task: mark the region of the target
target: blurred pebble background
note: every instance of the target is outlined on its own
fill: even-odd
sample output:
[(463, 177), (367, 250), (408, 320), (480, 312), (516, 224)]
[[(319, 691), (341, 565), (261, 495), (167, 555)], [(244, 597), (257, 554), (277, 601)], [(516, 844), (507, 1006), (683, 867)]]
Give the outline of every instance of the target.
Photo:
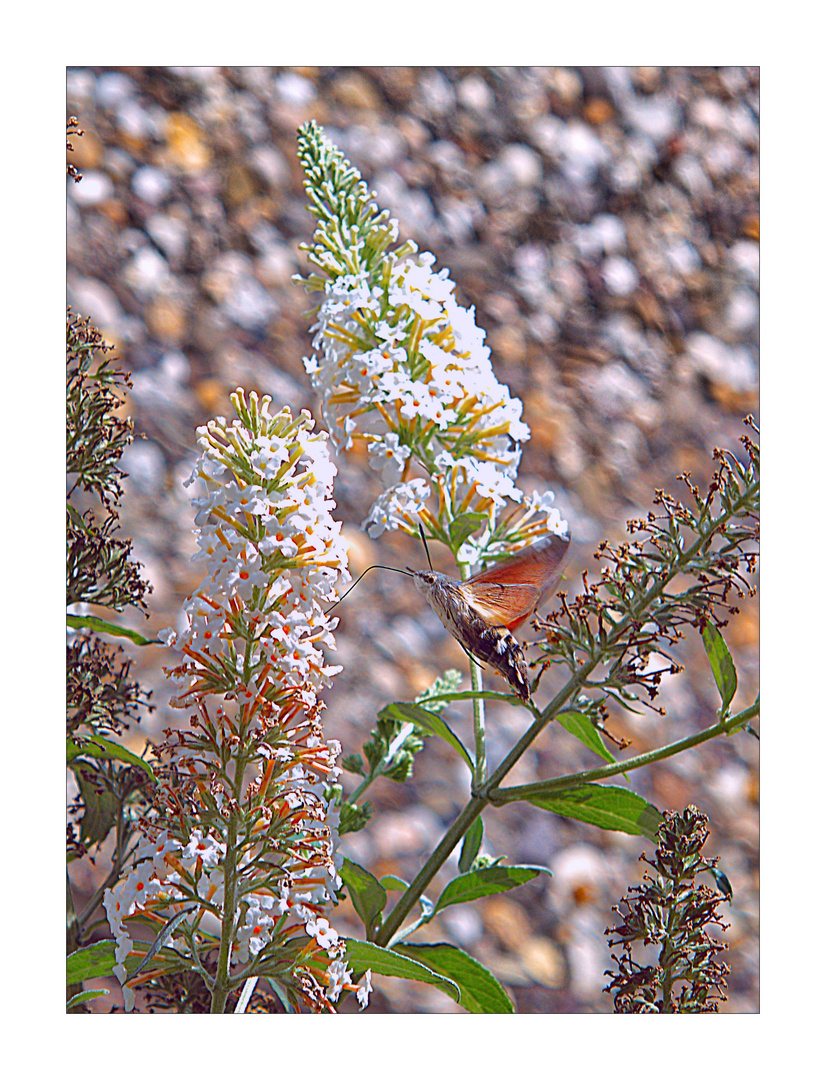
[[(122, 524), (154, 588), (144, 633), (179, 623), (181, 602), (198, 583), (189, 499), (182, 485), (195, 460), (195, 426), (230, 410), (228, 395), (238, 385), (272, 395), (277, 406), (316, 409), (301, 360), (310, 350), (307, 295), (290, 278), (305, 266), (297, 247), (313, 233), (296, 158), (295, 128), (313, 117), (357, 167), (408, 236), (450, 270), (461, 304), (474, 304), (499, 378), (521, 399), (531, 432), (517, 481), (525, 491), (553, 489), (576, 542), (566, 581), (573, 591), (600, 538), (621, 539), (627, 519), (647, 513), (654, 487), (680, 493), (674, 476), (688, 468), (701, 488), (711, 475), (714, 446), (738, 449), (743, 416), (758, 409), (759, 281), (759, 76), (751, 68), (69, 68), (66, 106), (84, 131), (69, 156), (84, 178), (67, 184), (67, 301), (101, 329), (134, 379), (127, 407), (140, 436), (127, 452)], [(517, 890), (445, 912), (420, 940), (450, 938), (488, 965), (513, 994), (519, 1012), (608, 1012), (613, 1003), (602, 991), (610, 958), (603, 930), (614, 922), (611, 907), (640, 876), (643, 842), (516, 806), (485, 813), (485, 852), (554, 871)], [(328, 694), (327, 728), (348, 753), (359, 750), (381, 705), (419, 692), (448, 665), (467, 671), (462, 651), (403, 578), (376, 572), (342, 605), (336, 662), (345, 665)], [(712, 819), (707, 853), (717, 855), (735, 890), (728, 935), (729, 997), (722, 1011), (758, 1011), (758, 743), (740, 734), (634, 774), (633, 786), (662, 809), (694, 803)], [(467, 797), (467, 776), (447, 747), (429, 739), (411, 782), (372, 788), (375, 818), (364, 832), (345, 837), (347, 853), (377, 873), (411, 878)], [(611, 731), (632, 740), (631, 754), (649, 750), (713, 723), (718, 700), (701, 645), (695, 637), (681, 651), (688, 673), (664, 683), (659, 700), (669, 715), (612, 713)], [(421, 548), (397, 533), (372, 542), (358, 529), (379, 489), (365, 462), (340, 459), (336, 501), (349, 538), (353, 576), (372, 562), (421, 566)], [(528, 782), (597, 764), (573, 737), (551, 727), (511, 774), (512, 783)], [(741, 679), (734, 708), (752, 702), (758, 682), (758, 605), (755, 597), (725, 631)], [(133, 650), (136, 676), (152, 690), (157, 710), (131, 735), (133, 749), (186, 717), (170, 709), (158, 650)], [(371, 1012), (443, 1012), (457, 1009), (443, 994), (399, 980), (381, 979)], [(490, 705), (488, 758), (494, 766), (528, 723), (524, 714)], [(448, 715), (459, 735), (470, 737), (470, 713), (457, 708)], [(84, 870), (88, 890), (106, 870), (103, 857)], [(356, 932), (345, 903), (335, 925)], [(551, 673), (540, 690), (540, 704), (554, 685)]]

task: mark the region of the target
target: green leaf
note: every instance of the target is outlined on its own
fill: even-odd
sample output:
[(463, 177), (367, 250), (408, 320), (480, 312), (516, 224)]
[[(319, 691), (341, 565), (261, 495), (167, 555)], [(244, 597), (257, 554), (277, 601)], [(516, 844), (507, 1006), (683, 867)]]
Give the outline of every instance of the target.
[(104, 940), (81, 948), (72, 953), (67, 957), (66, 968), (66, 985), (78, 984), (87, 979), (106, 976), (111, 976), (115, 962), (115, 953), (116, 943), (112, 940)]
[(509, 890), (535, 878), (542, 872), (551, 874), (546, 868), (535, 866), (511, 866), (495, 865), (461, 874), (453, 879), (444, 889), (434, 907), (434, 913), (453, 904), (468, 902), (490, 895)]
[(708, 872), (713, 876), (718, 887), (723, 896), (731, 903), (733, 896), (733, 889), (727, 875), (716, 867), (709, 867)]
[(473, 764), (468, 752), (460, 740), (441, 717), (436, 714), (413, 703), (403, 702), (396, 702), (384, 707), (379, 714), (380, 717), (400, 722), (412, 722), (428, 733), (440, 737), (458, 751), (472, 773), (473, 769)]
[(133, 630), (113, 624), (95, 616), (81, 616), (67, 615), (67, 625), (74, 629), (91, 629), (101, 633), (128, 638), (138, 645), (162, 645), (163, 643), (156, 638), (150, 639)]
[(498, 700), (520, 705), (529, 711), (533, 711), (525, 702), (514, 693), (495, 691), (481, 691), (468, 690), (447, 693), (433, 694), (427, 701), (428, 706), (432, 707), (441, 702), (447, 702), (477, 699), (484, 700)]
[(444, 695), (457, 691), (461, 684), (463, 679), (461, 672), (456, 669), (450, 668), (434, 680), (432, 684), (415, 698), (414, 703), (427, 708), (431, 712), (439, 713), (448, 706), (448, 701), (444, 699)]
[(707, 623), (702, 631), (702, 638), (716, 684), (722, 700), (721, 713), (726, 712), (737, 688), (737, 676), (734, 664), (725, 642), (718, 629), (712, 623)]
[(167, 922), (145, 955), (140, 961), (134, 971), (130, 971), (131, 976), (138, 974), (167, 942), (172, 936), (179, 925), (188, 919), (196, 908), (194, 904), (180, 912)]
[(74, 995), (67, 1003), (67, 1010), (87, 1001), (103, 996), (109, 996), (109, 990), (105, 989), (83, 991)]
[(351, 754), (345, 756), (342, 760), (341, 765), (344, 770), (351, 773), (362, 777), (365, 775), (364, 768), (364, 763), (360, 754)]
[(424, 964), (395, 950), (383, 948), (373, 943), (354, 939), (345, 939), (346, 945), (345, 960), (351, 967), (360, 971), (370, 970), (376, 974), (406, 979), (434, 985), (457, 1002), (462, 998), (460, 988), (452, 979), (441, 974)]
[(406, 891), (409, 887), (409, 883), (403, 879), (395, 875), (385, 875), (380, 880), (381, 885), (388, 891)]
[(78, 825), (82, 841), (88, 845), (96, 844), (102, 842), (116, 823), (121, 810), (118, 800), (110, 790), (101, 790), (92, 782), (84, 777), (80, 770), (75, 773), (80, 795), (84, 806), (84, 814)]
[(381, 924), (381, 914), (387, 902), (387, 893), (382, 884), (367, 870), (349, 859), (345, 857), (340, 873), (356, 911), (364, 924), (368, 938), (372, 937)]
[(470, 870), (474, 860), (478, 853), (482, 842), (484, 829), (481, 814), (473, 822), (465, 835), (458, 863), (460, 872), (464, 873)]
[(578, 711), (566, 711), (557, 715), (555, 719), (564, 729), (577, 738), (587, 747), (604, 760), (611, 763), (615, 762), (615, 758), (606, 747), (599, 732), (586, 714)]
[(652, 805), (633, 791), (616, 786), (589, 783), (558, 791), (552, 791), (545, 795), (539, 792), (526, 796), (526, 801), (546, 810), (609, 830), (620, 831), (635, 835), (643, 835), (656, 842), (657, 830), (662, 821), (662, 814)]
[(71, 738), (67, 739), (67, 765), (71, 763), (80, 757), (84, 757), (107, 760), (119, 760), (142, 769), (154, 783), (155, 775), (150, 765), (145, 761), (118, 743), (100, 736), (94, 735), (78, 740)]
[(461, 993), (459, 1004), (470, 1013), (515, 1013), (514, 1005), (504, 989), (488, 969), (461, 949), (446, 943), (432, 944), (399, 944), (394, 950), (420, 962), (432, 970), (448, 977), (459, 986)]
[(450, 523), (449, 532), (452, 547), (455, 552), (467, 538), (488, 520), (488, 514), (469, 512), (459, 515)]

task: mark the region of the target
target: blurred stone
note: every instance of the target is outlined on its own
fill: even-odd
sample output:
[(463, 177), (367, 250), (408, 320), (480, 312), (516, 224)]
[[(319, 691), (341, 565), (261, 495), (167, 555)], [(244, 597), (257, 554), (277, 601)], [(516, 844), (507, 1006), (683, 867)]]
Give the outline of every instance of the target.
[(312, 80), (297, 72), (289, 71), (278, 75), (274, 82), (276, 92), (282, 100), (290, 104), (302, 106), (307, 105), (317, 97), (317, 90)]
[(549, 938), (531, 935), (519, 945), (518, 955), (520, 963), (524, 971), (536, 983), (542, 986), (558, 988), (565, 984), (567, 973), (564, 955), (561, 949)]
[(111, 288), (104, 283), (91, 278), (71, 282), (68, 290), (70, 303), (81, 315), (90, 317), (93, 323), (104, 333), (117, 333), (121, 325), (123, 313), (120, 303)]
[(187, 223), (171, 214), (165, 213), (155, 213), (146, 221), (146, 230), (149, 235), (161, 249), (172, 265), (179, 264), (187, 249), (188, 243), (188, 232)]
[(72, 181), (67, 185), (70, 196), (75, 203), (82, 207), (94, 207), (111, 198), (114, 193), (114, 186), (110, 177), (102, 171), (91, 170), (83, 173), (83, 179), (79, 182)]
[(521, 905), (507, 896), (500, 895), (487, 898), (484, 903), (483, 918), (486, 926), (498, 939), (504, 948), (517, 953), (522, 943), (530, 936), (533, 929)]
[(204, 138), (204, 133), (200, 125), (189, 115), (181, 112), (167, 115), (166, 138), (166, 160), (174, 167), (186, 173), (200, 173), (210, 165), (211, 154)]
[(288, 182), (290, 174), (288, 163), (281, 152), (275, 147), (268, 144), (263, 144), (254, 147), (250, 155), (250, 163), (255, 172), (271, 190), (278, 190)]
[(358, 110), (378, 111), (381, 105), (381, 100), (371, 80), (357, 70), (351, 70), (336, 76), (332, 82), (330, 88), (332, 96), (341, 106)]
[(493, 329), (488, 338), (488, 342), (494, 357), (507, 363), (515, 363), (523, 359), (525, 355), (525, 338), (518, 326), (506, 325)]
[(126, 74), (114, 71), (107, 71), (98, 76), (96, 86), (96, 95), (98, 104), (104, 109), (111, 110), (123, 102), (135, 92), (135, 86), (133, 80)]
[(443, 117), (455, 108), (455, 93), (450, 82), (441, 72), (434, 68), (419, 69), (418, 85), (414, 108), (420, 109), (423, 116)]
[[(80, 125), (85, 134), (72, 136), (69, 140), (73, 148), (71, 151), (67, 150), (67, 162), (72, 163), (85, 174), (85, 170), (97, 169), (101, 164), (103, 157), (103, 147), (101, 141), (93, 130), (87, 130)], [(79, 184), (83, 184), (86, 180), (82, 180)]]
[(598, 127), (612, 119), (615, 115), (615, 111), (613, 105), (607, 99), (598, 97), (589, 99), (584, 105), (582, 114), (584, 119), (593, 126)]
[(606, 287), (612, 295), (621, 296), (626, 296), (633, 292), (639, 281), (637, 272), (633, 265), (626, 259), (619, 256), (611, 256), (603, 263), (602, 272)]
[(472, 74), (465, 77), (459, 84), (457, 88), (457, 99), (463, 107), (479, 113), (484, 113), (493, 108), (495, 99), (493, 93), (484, 78), (477, 74)]
[(169, 267), (163, 256), (151, 247), (147, 246), (139, 249), (125, 267), (123, 273), (123, 280), (134, 293), (140, 298), (145, 299), (151, 296), (159, 289), (165, 285), (169, 278)]
[(186, 308), (180, 300), (168, 295), (156, 295), (149, 305), (146, 311), (147, 326), (153, 336), (164, 344), (181, 345), (184, 341), (187, 329), (187, 315)]
[(171, 180), (164, 171), (156, 167), (147, 165), (138, 168), (131, 177), (131, 188), (139, 198), (153, 206), (158, 205), (166, 198), (171, 189)]
[(246, 204), (256, 193), (256, 185), (250, 172), (240, 162), (232, 162), (227, 169), (224, 185), (224, 199), (230, 210)]

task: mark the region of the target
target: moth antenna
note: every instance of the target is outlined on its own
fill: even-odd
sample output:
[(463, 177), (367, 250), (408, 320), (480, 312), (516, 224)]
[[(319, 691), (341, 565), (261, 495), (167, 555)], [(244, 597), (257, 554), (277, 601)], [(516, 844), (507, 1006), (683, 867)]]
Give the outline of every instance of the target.
[(383, 569), (403, 574), (407, 576), (415, 576), (411, 571), (393, 567), (386, 566), (379, 564), (374, 564), (367, 568), (334, 604), (325, 611), (325, 615), (329, 614), (359, 583), (366, 574), (373, 569)]
[(434, 569), (432, 563), (427, 542), (421, 522), (419, 522), (418, 526), (421, 537), (425, 550), (429, 566), (432, 571)]

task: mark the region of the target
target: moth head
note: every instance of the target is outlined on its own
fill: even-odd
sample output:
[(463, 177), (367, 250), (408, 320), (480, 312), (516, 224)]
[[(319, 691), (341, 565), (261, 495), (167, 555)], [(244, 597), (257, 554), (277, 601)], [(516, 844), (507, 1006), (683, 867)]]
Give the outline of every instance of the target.
[(412, 571), (414, 579), (414, 584), (419, 593), (426, 597), (430, 594), (434, 586), (444, 575), (432, 570), (426, 571)]

